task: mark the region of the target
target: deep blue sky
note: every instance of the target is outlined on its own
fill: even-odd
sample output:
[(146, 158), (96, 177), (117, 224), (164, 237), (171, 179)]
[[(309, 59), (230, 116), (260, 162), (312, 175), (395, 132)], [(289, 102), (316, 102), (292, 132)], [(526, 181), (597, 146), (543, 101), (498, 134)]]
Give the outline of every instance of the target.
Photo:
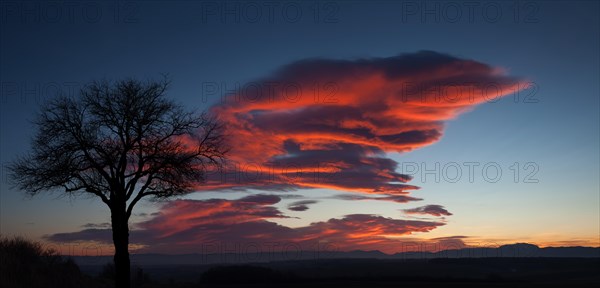
[[(51, 97), (56, 86), (66, 90), (100, 78), (117, 79), (123, 77), (156, 78), (167, 72), (174, 83), (168, 94), (187, 106), (205, 108), (219, 99), (214, 94), (203, 101), (202, 82), (223, 82), (230, 87), (270, 75), (279, 67), (296, 60), (315, 57), (346, 59), (385, 57), (422, 50), (432, 50), (505, 68), (509, 74), (526, 78), (535, 83), (537, 104), (507, 97), (496, 103), (487, 103), (449, 123), (442, 140), (431, 146), (393, 157), (397, 162), (433, 163), (465, 162), (498, 163), (505, 173), (498, 183), (490, 183), (477, 176), (472, 184), (466, 178), (456, 183), (414, 180), (427, 204), (440, 202), (454, 213), (447, 225), (432, 232), (431, 236), (468, 235), (501, 241), (508, 239), (548, 243), (555, 241), (593, 241), (599, 233), (599, 82), (600, 57), (599, 3), (594, 1), (485, 2), (474, 8), (473, 18), (469, 19), (467, 4), (459, 1), (451, 8), (446, 2), (390, 1), (290, 2), (274, 8), (274, 16), (270, 19), (268, 4), (261, 2), (228, 2), (234, 14), (222, 14), (222, 3), (181, 1), (119, 2), (120, 12), (115, 16), (114, 2), (77, 3), (73, 6), (31, 2), (2, 2), (0, 45), (1, 109), (0, 160), (4, 163), (27, 151), (34, 127), (28, 121), (33, 119), (41, 99)], [(99, 200), (51, 200), (57, 196), (42, 196), (29, 200), (2, 181), (1, 188), (1, 234), (22, 234), (35, 237), (50, 233), (78, 230), (82, 224), (105, 222), (109, 219), (106, 209)], [(333, 203), (321, 202), (300, 219), (280, 220), (283, 224), (295, 226), (356, 211), (391, 215), (395, 210), (380, 203)], [(513, 182), (510, 166), (515, 162), (537, 164), (536, 183)], [(452, 24), (456, 6), (461, 10), (461, 16)], [(302, 14), (294, 23), (294, 9), (301, 8)], [(251, 24), (257, 6), (262, 16)], [(494, 10), (497, 6), (503, 11), (496, 22)], [(433, 9), (433, 14), (420, 14), (424, 8)], [(331, 191), (319, 190), (314, 195), (327, 195)], [(145, 209), (156, 209), (155, 204), (145, 204)], [(319, 10), (319, 19), (315, 19), (314, 8)], [(521, 11), (515, 16), (515, 2)]]

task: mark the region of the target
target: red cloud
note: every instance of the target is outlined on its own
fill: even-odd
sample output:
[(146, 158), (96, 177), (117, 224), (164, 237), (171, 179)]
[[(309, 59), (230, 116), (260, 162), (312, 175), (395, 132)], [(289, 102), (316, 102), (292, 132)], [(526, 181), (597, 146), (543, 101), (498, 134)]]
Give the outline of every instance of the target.
[[(279, 243), (279, 245), (294, 245), (299, 250), (311, 251), (324, 243), (342, 251), (355, 250), (372, 250), (377, 249), (391, 253), (400, 251), (402, 242), (396, 237), (409, 235), (416, 232), (427, 232), (445, 223), (433, 221), (394, 219), (370, 214), (355, 214), (320, 222), (316, 222), (304, 227), (292, 228), (280, 225), (270, 221), (269, 219), (285, 217), (272, 205), (280, 201), (280, 197), (272, 195), (254, 195), (235, 200), (212, 199), (206, 200), (175, 200), (164, 205), (158, 215), (147, 221), (137, 224), (138, 229), (131, 230), (131, 244), (148, 245), (143, 251), (170, 253), (178, 253), (201, 252), (202, 246), (214, 243), (227, 247), (251, 243), (262, 249), (267, 249), (271, 243)], [(59, 242), (93, 241), (111, 243), (110, 229), (87, 229), (82, 231), (71, 233), (61, 233), (47, 236), (48, 240)]]
[(161, 232), (153, 236), (160, 238), (167, 237), (186, 231), (191, 227), (201, 227), (205, 225), (229, 225), (260, 220), (268, 218), (286, 218), (277, 208), (270, 206), (277, 203), (281, 200), (280, 196), (259, 194), (245, 197), (234, 201), (222, 199), (196, 200), (180, 200), (170, 202), (163, 206), (159, 215), (148, 221), (140, 223), (139, 227), (149, 231)]
[(397, 162), (386, 157), (386, 152), (406, 152), (437, 142), (443, 134), (444, 123), (482, 103), (513, 93), (524, 85), (522, 80), (507, 76), (499, 69), (479, 62), (428, 51), (392, 57), (346, 60), (313, 59), (295, 62), (283, 67), (273, 75), (256, 82), (249, 83), (211, 108), (212, 112), (225, 122), (227, 132), (231, 137), (230, 165), (218, 173), (210, 173), (207, 185), (199, 186), (197, 190), (234, 189), (248, 189), (279, 190), (303, 188), (324, 188), (355, 192), (389, 195), (405, 195), (418, 187), (405, 184), (411, 177), (396, 172)]

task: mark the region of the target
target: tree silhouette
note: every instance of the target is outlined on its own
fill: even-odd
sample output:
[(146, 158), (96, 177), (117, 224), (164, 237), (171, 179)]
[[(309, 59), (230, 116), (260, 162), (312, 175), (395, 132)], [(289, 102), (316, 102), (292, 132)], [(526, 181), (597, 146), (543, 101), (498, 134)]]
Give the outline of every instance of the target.
[(144, 197), (164, 198), (187, 193), (204, 180), (204, 176), (209, 166), (222, 164), (226, 151), (222, 126), (216, 118), (205, 113), (198, 113), (187, 111), (164, 95), (169, 85), (168, 80), (142, 82), (133, 78), (114, 82), (95, 81), (82, 88), (79, 97), (60, 96), (44, 104), (35, 123), (38, 130), (32, 142), (31, 152), (17, 159), (8, 166), (11, 180), (15, 187), (33, 196), (41, 192), (58, 190), (71, 195), (87, 194), (99, 197), (110, 208), (115, 252), (114, 258), (116, 287), (130, 287), (129, 232), (128, 221), (136, 204)]

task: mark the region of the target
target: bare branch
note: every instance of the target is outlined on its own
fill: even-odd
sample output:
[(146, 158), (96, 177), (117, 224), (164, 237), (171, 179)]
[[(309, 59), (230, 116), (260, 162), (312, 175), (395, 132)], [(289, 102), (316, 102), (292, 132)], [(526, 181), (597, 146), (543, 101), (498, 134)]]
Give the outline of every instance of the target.
[(46, 191), (61, 190), (65, 193), (85, 193), (97, 196), (112, 209), (123, 209), (128, 218), (136, 204), (145, 196), (168, 197), (188, 193), (203, 182), (206, 165), (220, 165), (228, 150), (224, 145), (223, 125), (213, 116), (185, 111), (183, 107), (164, 97), (169, 85), (169, 80), (144, 82), (133, 79), (126, 79), (117, 82), (101, 81), (92, 82), (81, 90), (79, 97), (58, 97), (43, 106), (36, 121), (38, 132), (33, 140), (31, 153), (14, 161), (9, 166), (13, 185), (33, 195)]

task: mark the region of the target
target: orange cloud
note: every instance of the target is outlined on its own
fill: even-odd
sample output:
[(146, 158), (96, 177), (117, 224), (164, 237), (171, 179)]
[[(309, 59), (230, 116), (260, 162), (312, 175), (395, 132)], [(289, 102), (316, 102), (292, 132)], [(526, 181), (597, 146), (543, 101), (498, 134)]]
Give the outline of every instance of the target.
[(323, 188), (365, 193), (393, 195), (406, 194), (419, 187), (405, 184), (411, 177), (396, 172), (397, 163), (385, 155), (390, 152), (406, 152), (435, 143), (442, 137), (445, 121), (452, 119), (478, 105), (512, 93), (525, 86), (523, 80), (509, 76), (501, 69), (478, 62), (429, 51), (391, 57), (350, 60), (313, 59), (299, 61), (286, 65), (270, 76), (246, 85), (233, 94), (225, 96), (209, 110), (225, 122), (227, 132), (231, 137), (230, 165), (222, 171), (211, 173), (207, 185), (197, 187), (198, 191), (221, 189), (274, 189)]
[[(210, 112), (225, 123), (225, 131), (229, 136), (231, 149), (228, 163), (221, 171), (208, 171), (205, 183), (195, 188), (199, 191), (232, 190), (271, 190), (284, 191), (300, 189), (323, 188), (354, 193), (334, 198), (346, 200), (374, 200), (401, 203), (422, 200), (410, 196), (410, 191), (420, 188), (409, 184), (410, 176), (395, 172), (398, 164), (385, 153), (410, 151), (435, 143), (443, 136), (445, 122), (481, 104), (508, 95), (525, 86), (523, 80), (506, 75), (502, 70), (479, 62), (428, 51), (390, 57), (349, 60), (312, 59), (291, 63), (270, 76), (248, 84), (210, 108)], [(362, 214), (348, 215), (296, 228), (286, 227), (267, 220), (286, 216), (273, 206), (281, 198), (271, 195), (255, 195), (236, 200), (213, 199), (207, 200), (178, 200), (165, 205), (159, 215), (138, 225), (140, 229), (132, 231), (132, 242), (151, 245), (154, 250), (177, 248), (188, 252), (201, 243), (212, 242), (276, 241), (308, 245), (312, 243), (333, 243), (342, 250), (357, 249), (377, 249), (389, 252), (398, 251), (401, 238), (416, 232), (427, 232), (445, 223), (434, 221), (394, 219), (376, 215)], [(55, 234), (50, 239), (67, 241), (79, 238), (100, 238), (102, 229), (88, 230), (72, 233)], [(429, 205), (404, 212), (437, 215), (452, 215), (439, 205)], [(301, 202), (288, 208), (297, 211), (307, 210), (309, 202)]]
[[(266, 250), (271, 243), (279, 243), (279, 245), (293, 245), (301, 250), (309, 251), (321, 245), (327, 245), (332, 249), (343, 251), (362, 249), (372, 250), (377, 249), (390, 253), (398, 252), (404, 240), (395, 237), (408, 236), (416, 232), (426, 232), (446, 224), (435, 221), (393, 219), (371, 214), (354, 214), (313, 223), (302, 227), (292, 228), (273, 223), (270, 219), (285, 217), (278, 209), (272, 206), (280, 201), (280, 196), (259, 194), (233, 200), (216, 199), (200, 200), (177, 200), (164, 204), (159, 214), (149, 220), (136, 224), (137, 228), (130, 232), (132, 244), (142, 247), (138, 252), (186, 253), (201, 250), (202, 245), (214, 243), (227, 247), (252, 244)], [(78, 232), (53, 234), (46, 239), (56, 242), (67, 242), (90, 241), (108, 244), (112, 242), (110, 229), (86, 229)]]

